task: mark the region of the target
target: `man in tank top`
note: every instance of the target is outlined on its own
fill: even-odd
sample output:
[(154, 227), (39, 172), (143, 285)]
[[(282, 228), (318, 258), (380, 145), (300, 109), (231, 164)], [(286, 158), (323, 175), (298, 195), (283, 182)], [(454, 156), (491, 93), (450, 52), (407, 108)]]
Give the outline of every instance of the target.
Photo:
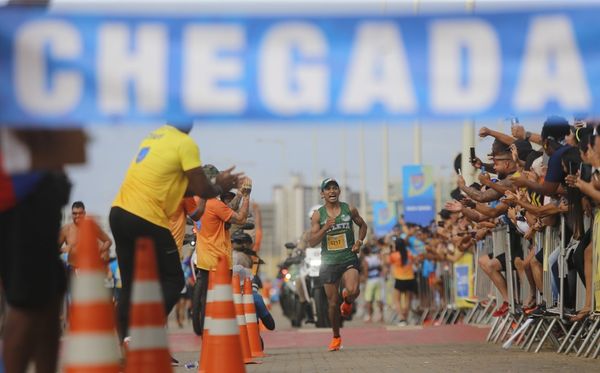
[[(350, 316), (352, 309), (352, 304), (359, 294), (359, 274), (360, 266), (357, 255), (367, 234), (367, 224), (359, 214), (357, 209), (339, 200), (340, 190), (338, 182), (331, 178), (325, 178), (321, 184), (321, 196), (325, 203), (312, 216), (309, 242), (312, 247), (321, 243), (321, 257), (320, 278), (323, 282), (329, 305), (328, 311), (333, 331), (333, 339), (329, 347), (330, 352), (341, 349), (340, 324), (340, 318)], [(340, 300), (339, 293), (340, 283), (343, 279), (344, 287), (342, 294), (342, 304), (338, 306)], [(355, 240), (353, 227), (354, 223), (359, 226), (358, 240)]]

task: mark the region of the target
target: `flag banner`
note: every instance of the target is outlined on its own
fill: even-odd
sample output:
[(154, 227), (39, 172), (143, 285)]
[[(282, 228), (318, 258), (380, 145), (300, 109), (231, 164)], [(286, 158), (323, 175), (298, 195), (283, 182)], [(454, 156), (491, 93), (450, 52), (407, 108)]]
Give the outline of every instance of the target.
[(2, 8), (0, 19), (0, 124), (14, 126), (35, 124), (53, 127), (66, 125), (207, 121), (240, 122), (390, 122), (417, 119), (467, 119), (539, 116), (549, 114), (597, 114), (600, 103), (600, 58), (597, 43), (600, 38), (600, 6), (591, 5), (571, 9), (425, 15), (281, 15), (183, 14), (48, 12), (38, 9)]
[(428, 226), (435, 217), (435, 198), (433, 178), (433, 168), (430, 166), (414, 165), (403, 166), (403, 196), (404, 220), (408, 223), (414, 223), (423, 226)]
[(472, 308), (474, 305), (466, 300), (474, 296), (473, 269), (473, 255), (469, 253), (465, 253), (461, 258), (454, 263), (454, 283), (455, 299), (456, 305), (460, 308)]
[(392, 231), (393, 227), (398, 223), (398, 218), (397, 214), (396, 203), (394, 202), (377, 201), (372, 203), (373, 219), (373, 231), (376, 236), (380, 237), (384, 236)]

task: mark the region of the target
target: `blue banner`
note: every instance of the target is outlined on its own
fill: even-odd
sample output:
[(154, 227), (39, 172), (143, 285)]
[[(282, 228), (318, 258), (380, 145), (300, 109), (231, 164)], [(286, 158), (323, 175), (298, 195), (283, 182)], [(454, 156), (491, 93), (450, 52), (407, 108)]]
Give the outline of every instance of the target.
[(422, 226), (429, 225), (431, 221), (435, 218), (435, 199), (433, 177), (433, 168), (430, 166), (414, 165), (403, 166), (403, 192), (404, 220), (409, 223), (414, 223)]
[(396, 205), (394, 202), (377, 201), (372, 203), (373, 217), (373, 231), (376, 236), (384, 236), (390, 232), (394, 226), (398, 223), (398, 219)]
[(584, 113), (597, 114), (600, 107), (600, 57), (597, 44), (600, 39), (600, 7), (592, 5), (566, 10), (520, 11), (496, 13), (384, 16), (278, 15), (251, 15), (245, 16), (196, 14), (134, 15), (78, 13), (45, 13), (40, 10), (0, 9), (0, 123), (7, 125), (38, 124), (63, 127), (66, 123), (128, 123), (187, 122), (191, 120), (251, 121), (351, 121), (360, 122), (393, 121), (418, 118), (451, 119)]

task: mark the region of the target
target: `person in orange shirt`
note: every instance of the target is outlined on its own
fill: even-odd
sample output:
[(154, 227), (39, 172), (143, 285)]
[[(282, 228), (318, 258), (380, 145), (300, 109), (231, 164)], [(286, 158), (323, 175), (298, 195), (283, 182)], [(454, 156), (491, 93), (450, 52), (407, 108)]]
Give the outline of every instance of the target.
[[(406, 242), (400, 238), (395, 239), (394, 251), (390, 255), (388, 260), (392, 267), (392, 272), (395, 279), (394, 287), (396, 291), (394, 293), (394, 300), (396, 311), (400, 318), (397, 326), (406, 326), (410, 308), (412, 297), (417, 291), (417, 286), (413, 266), (415, 259), (406, 246)], [(404, 297), (404, 302), (401, 301)]]
[[(199, 323), (195, 323), (194, 331), (199, 335), (203, 333), (204, 315), (209, 271), (216, 268), (219, 257), (224, 255), (228, 258), (229, 268), (232, 268), (232, 247), (229, 229), (230, 224), (243, 225), (248, 217), (251, 187), (250, 181), (246, 177), (239, 191), (242, 198), (241, 206), (237, 212), (232, 209), (221, 199), (213, 198), (205, 200), (200, 199), (200, 206), (204, 205), (204, 212), (200, 220), (200, 229), (197, 234), (196, 251), (196, 280), (200, 289), (200, 300), (199, 315), (193, 315), (194, 321), (198, 318)], [(218, 169), (212, 165), (204, 165), (203, 169), (208, 179), (216, 178), (219, 173)]]

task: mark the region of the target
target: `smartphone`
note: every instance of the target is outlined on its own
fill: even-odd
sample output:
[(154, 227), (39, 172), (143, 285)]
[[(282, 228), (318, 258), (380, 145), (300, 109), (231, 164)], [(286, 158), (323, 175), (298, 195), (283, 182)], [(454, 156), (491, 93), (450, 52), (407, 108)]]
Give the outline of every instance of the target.
[(574, 175), (577, 173), (578, 167), (577, 168), (577, 163), (570, 161), (569, 161), (568, 165), (568, 169), (569, 175)]
[(475, 149), (474, 147), (470, 147), (470, 161), (471, 163), (475, 161), (476, 157), (475, 153)]
[(485, 168), (483, 165), (480, 169), (481, 174), (485, 174), (486, 172)]
[(592, 171), (592, 167), (590, 164), (586, 164), (582, 163), (581, 162), (579, 172), (580, 170), (580, 177), (583, 181), (587, 182), (591, 182)]

